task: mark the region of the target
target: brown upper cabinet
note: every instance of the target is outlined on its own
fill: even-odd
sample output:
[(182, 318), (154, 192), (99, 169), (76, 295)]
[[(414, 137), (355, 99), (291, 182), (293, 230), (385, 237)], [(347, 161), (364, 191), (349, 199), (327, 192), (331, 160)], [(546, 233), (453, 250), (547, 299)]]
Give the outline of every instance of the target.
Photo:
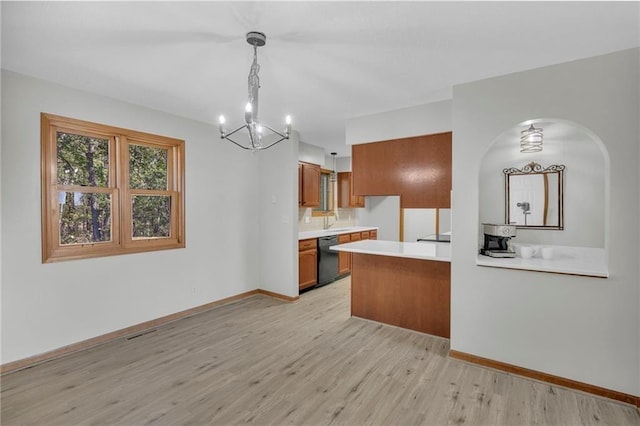
[(353, 181), (351, 172), (340, 172), (337, 174), (338, 190), (338, 207), (343, 208), (360, 208), (365, 207), (365, 201), (364, 196), (358, 195), (354, 195), (353, 190)]
[(320, 205), (320, 183), (321, 169), (319, 165), (304, 162), (300, 162), (298, 167), (299, 185), (299, 206), (304, 207), (316, 207)]
[(400, 195), (401, 208), (450, 208), (452, 149), (452, 132), (443, 133), (372, 143), (352, 145), (352, 167), (353, 193), (360, 195)]

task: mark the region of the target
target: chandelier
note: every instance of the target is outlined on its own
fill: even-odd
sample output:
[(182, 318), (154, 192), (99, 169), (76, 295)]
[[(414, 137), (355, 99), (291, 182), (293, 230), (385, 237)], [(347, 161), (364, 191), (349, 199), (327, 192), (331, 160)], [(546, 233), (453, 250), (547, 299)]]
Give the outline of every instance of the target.
[[(258, 116), (258, 102), (260, 83), (258, 74), (260, 67), (257, 61), (257, 48), (266, 45), (266, 37), (264, 33), (252, 31), (246, 34), (246, 42), (253, 46), (254, 54), (248, 77), (248, 101), (245, 108), (245, 124), (232, 131), (228, 132), (225, 127), (226, 118), (222, 115), (219, 116), (219, 125), (220, 137), (229, 141), (241, 148), (247, 150), (255, 151), (267, 149), (284, 140), (289, 139), (291, 131), (291, 118), (288, 114), (285, 119), (285, 126), (283, 132), (276, 131), (265, 123), (260, 123)], [(244, 129), (248, 131), (248, 145), (246, 146), (231, 138), (231, 136)], [(263, 144), (262, 139), (266, 128), (275, 135), (275, 141)]]

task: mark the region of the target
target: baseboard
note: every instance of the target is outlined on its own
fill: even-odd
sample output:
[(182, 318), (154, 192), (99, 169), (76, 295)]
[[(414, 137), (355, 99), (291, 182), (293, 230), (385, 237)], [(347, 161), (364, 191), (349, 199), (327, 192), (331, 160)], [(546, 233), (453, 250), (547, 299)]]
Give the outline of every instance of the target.
[(630, 404), (640, 408), (640, 396), (636, 396), (569, 379), (509, 364), (454, 350), (449, 350), (450, 357), (486, 367), (545, 382), (588, 393)]
[(197, 314), (214, 308), (259, 294), (290, 302), (297, 300), (299, 297), (291, 297), (259, 289), (256, 289), (202, 305), (142, 323), (72, 344), (34, 356), (14, 361), (0, 365), (0, 374), (4, 374), (22, 369), (76, 352), (90, 348), (120, 338), (133, 335), (158, 326)]
[(273, 292), (261, 289), (257, 289), (258, 294), (261, 294), (274, 298), (288, 302), (293, 302), (298, 300), (300, 296), (293, 296), (295, 297), (288, 296)]

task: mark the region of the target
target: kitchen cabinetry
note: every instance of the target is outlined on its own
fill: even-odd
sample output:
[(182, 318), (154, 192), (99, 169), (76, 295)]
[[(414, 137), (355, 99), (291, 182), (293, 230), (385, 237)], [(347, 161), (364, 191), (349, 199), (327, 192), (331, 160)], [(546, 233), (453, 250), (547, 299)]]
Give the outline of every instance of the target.
[(320, 205), (320, 187), (321, 169), (319, 165), (304, 162), (300, 162), (298, 167), (299, 185), (299, 207), (316, 207)]
[(351, 172), (340, 172), (337, 174), (338, 190), (338, 207), (343, 208), (360, 208), (365, 207), (365, 201), (364, 196), (354, 195), (353, 190), (353, 180)]
[(402, 257), (370, 254), (352, 253), (351, 296), (351, 315), (447, 338), (450, 338), (450, 262), (408, 258)]
[(349, 234), (349, 241), (355, 241), (371, 239), (377, 239), (377, 230), (373, 229), (375, 230), (363, 231)]
[[(339, 256), (338, 263), (338, 271), (339, 275), (349, 274), (351, 270), (351, 258), (352, 254), (348, 252), (344, 252), (340, 251), (338, 255)], [(338, 244), (349, 243), (351, 240), (349, 234), (342, 234), (338, 236)]]
[[(368, 231), (357, 232), (348, 234), (342, 234), (338, 235), (338, 243), (342, 244), (365, 239), (377, 239), (377, 230), (372, 230)], [(352, 258), (352, 253), (340, 251), (339, 254), (339, 264), (338, 262), (339, 275), (347, 274), (351, 272)]]
[(442, 133), (380, 142), (352, 145), (352, 179), (353, 193), (374, 196), (398, 194), (401, 200), (401, 208), (450, 208), (450, 199), (452, 176), (452, 132)]
[(317, 266), (317, 239), (299, 240), (299, 288), (300, 290), (317, 285), (317, 275), (318, 271)]

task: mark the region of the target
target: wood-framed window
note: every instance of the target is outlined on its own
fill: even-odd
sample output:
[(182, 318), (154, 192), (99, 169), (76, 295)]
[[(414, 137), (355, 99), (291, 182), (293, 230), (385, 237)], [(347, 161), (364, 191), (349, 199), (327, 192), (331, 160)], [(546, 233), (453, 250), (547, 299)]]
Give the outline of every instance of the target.
[(42, 263), (185, 247), (184, 176), (185, 141), (42, 113), (41, 118), (42, 239)]
[(312, 217), (329, 216), (335, 215), (334, 206), (334, 200), (335, 196), (334, 194), (335, 182), (332, 182), (330, 178), (332, 171), (325, 169), (321, 169), (319, 186), (320, 198), (320, 202), (319, 206), (312, 209)]

